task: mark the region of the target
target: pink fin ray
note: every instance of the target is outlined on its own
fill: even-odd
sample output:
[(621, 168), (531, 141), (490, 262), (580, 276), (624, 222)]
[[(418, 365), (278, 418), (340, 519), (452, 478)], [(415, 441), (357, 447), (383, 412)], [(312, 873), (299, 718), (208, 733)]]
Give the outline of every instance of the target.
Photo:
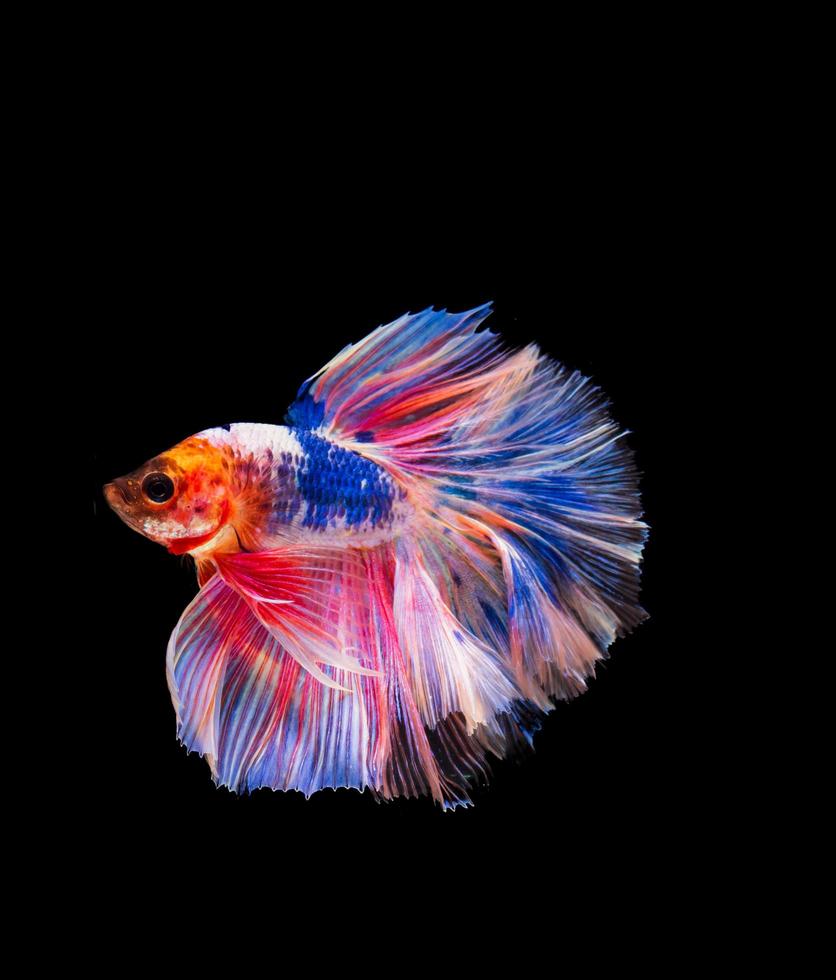
[(178, 719), (178, 735), (187, 748), (207, 757), (218, 783), (240, 792), (265, 787), (281, 790), (299, 790), (307, 795), (325, 787), (378, 788), (381, 762), (375, 750), (381, 727), (379, 712), (381, 700), (372, 678), (331, 668), (325, 685), (298, 664), (258, 619), (248, 603), (219, 576), (215, 576), (188, 607), (171, 637), (168, 658), (169, 684)]
[(351, 604), (361, 604), (366, 600), (362, 566), (356, 553), (345, 549), (286, 549), (264, 553), (219, 555), (216, 560), (221, 577), (244, 598), (258, 620), (302, 666), (322, 683), (336, 687), (336, 682), (316, 665), (321, 663), (362, 675), (372, 675), (376, 672), (363, 665), (346, 650), (357, 645), (351, 632), (345, 629), (344, 610)]
[(417, 314), (404, 316), (376, 330), (358, 343), (348, 346), (302, 387), (306, 396), (322, 408), (324, 430), (337, 441), (350, 442), (359, 437), (367, 453), (374, 455), (378, 444), (402, 445), (426, 438), (427, 434), (441, 432), (453, 414), (459, 413), (487, 383), (489, 370), (502, 364), (499, 339), (489, 332), (477, 333), (477, 328), (490, 312), (490, 303), (461, 314), (449, 314), (431, 308)]
[[(451, 701), (448, 712), (431, 726), (415, 695), (415, 667), (401, 648), (394, 612), (395, 562), (393, 548), (380, 548), (343, 557), (320, 555), (321, 563), (314, 569), (312, 554), (264, 557), (257, 555), (226, 556), (218, 563), (224, 571), (210, 579), (182, 616), (169, 642), (168, 677), (182, 743), (207, 758), (218, 783), (241, 793), (261, 787), (310, 793), (329, 787), (369, 788), (381, 799), (428, 794), (445, 807), (468, 805), (470, 787), (486, 773), (484, 741), (470, 737), (466, 718)], [(348, 670), (327, 664), (313, 671), (302, 666), (261, 619), (273, 614), (277, 623), (291, 608), (309, 632), (313, 624), (341, 642), (349, 638), (368, 667)], [(292, 592), (295, 599), (264, 608), (257, 601), (265, 596), (287, 599)], [(304, 579), (312, 584), (306, 593), (298, 589), (302, 561), (307, 562)], [(302, 612), (305, 597), (315, 614), (308, 620)]]
[(168, 683), (177, 714), (178, 736), (187, 748), (207, 757), (218, 781), (233, 788), (240, 786), (247, 771), (265, 747), (295, 684), (299, 667), (259, 623), (243, 600), (218, 576), (214, 576), (187, 608), (170, 638), (167, 659)]
[(407, 659), (412, 690), (425, 724), (432, 729), (451, 713), (461, 712), (468, 732), (473, 733), (478, 725), (489, 723), (495, 715), (508, 709), (512, 702), (522, 697), (500, 652), (490, 648), (454, 616), (428, 571), (419, 546), (409, 539), (398, 541), (394, 593), (394, 613), (402, 649)]

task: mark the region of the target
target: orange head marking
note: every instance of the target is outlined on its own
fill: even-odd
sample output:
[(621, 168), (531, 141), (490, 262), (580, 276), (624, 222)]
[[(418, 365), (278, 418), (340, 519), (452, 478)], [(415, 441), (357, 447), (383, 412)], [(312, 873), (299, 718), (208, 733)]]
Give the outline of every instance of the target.
[(110, 506), (126, 524), (150, 539), (165, 546), (176, 555), (190, 552), (211, 542), (227, 526), (232, 503), (229, 465), (224, 451), (200, 436), (193, 436), (151, 460), (135, 471), (106, 485), (103, 490)]

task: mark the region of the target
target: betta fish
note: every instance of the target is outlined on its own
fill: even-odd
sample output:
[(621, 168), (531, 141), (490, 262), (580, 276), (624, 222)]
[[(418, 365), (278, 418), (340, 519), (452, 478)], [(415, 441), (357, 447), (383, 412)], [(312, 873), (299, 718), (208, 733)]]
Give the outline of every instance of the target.
[(445, 808), (471, 804), (472, 788), (486, 779), (489, 760), (528, 748), (554, 702), (580, 694), (615, 638), (633, 629), (646, 615), (638, 604), (639, 568), (644, 537), (635, 461), (600, 392), (588, 379), (543, 355), (534, 345), (510, 352), (495, 333), (479, 328), (491, 311), (487, 304), (458, 315), (432, 309), (406, 315), (348, 346), (302, 386), (282, 425), (240, 422), (199, 432), (104, 488), (108, 503), (126, 524), (174, 554), (193, 557), (200, 589), (172, 632), (165, 661), (180, 741), (208, 761), (215, 783), (241, 793), (264, 787), (310, 794), (325, 788), (352, 787), (381, 799), (428, 795)]

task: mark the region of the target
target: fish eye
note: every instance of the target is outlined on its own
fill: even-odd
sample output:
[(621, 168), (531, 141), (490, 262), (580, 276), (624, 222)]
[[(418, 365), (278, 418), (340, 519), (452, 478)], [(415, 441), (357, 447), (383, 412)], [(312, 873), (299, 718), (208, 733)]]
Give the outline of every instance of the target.
[(155, 473), (148, 474), (143, 480), (142, 485), (142, 492), (151, 501), (157, 503), (162, 503), (167, 501), (174, 495), (174, 484), (170, 477), (163, 473)]

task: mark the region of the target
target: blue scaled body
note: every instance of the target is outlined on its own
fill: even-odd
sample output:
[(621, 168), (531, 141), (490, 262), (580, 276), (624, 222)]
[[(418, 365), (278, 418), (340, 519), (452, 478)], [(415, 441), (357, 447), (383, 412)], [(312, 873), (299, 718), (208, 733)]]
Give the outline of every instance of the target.
[(276, 471), (278, 485), (281, 489), (274, 506), (272, 523), (274, 527), (292, 523), (303, 528), (318, 531), (346, 529), (351, 531), (376, 530), (390, 528), (395, 518), (395, 503), (405, 495), (385, 470), (372, 461), (336, 444), (309, 430), (294, 427), (289, 430), (299, 446), (299, 453), (284, 452)]

